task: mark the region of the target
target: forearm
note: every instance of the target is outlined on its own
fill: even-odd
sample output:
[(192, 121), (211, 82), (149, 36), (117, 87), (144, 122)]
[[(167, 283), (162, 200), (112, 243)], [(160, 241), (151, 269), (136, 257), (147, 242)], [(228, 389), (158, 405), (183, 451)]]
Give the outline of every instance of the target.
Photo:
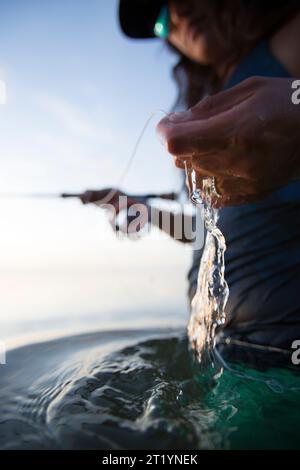
[(195, 240), (195, 221), (193, 215), (188, 215), (181, 212), (177, 213), (159, 209), (151, 206), (149, 220), (152, 226), (159, 228), (160, 230), (168, 235), (172, 238), (183, 243), (193, 243)]

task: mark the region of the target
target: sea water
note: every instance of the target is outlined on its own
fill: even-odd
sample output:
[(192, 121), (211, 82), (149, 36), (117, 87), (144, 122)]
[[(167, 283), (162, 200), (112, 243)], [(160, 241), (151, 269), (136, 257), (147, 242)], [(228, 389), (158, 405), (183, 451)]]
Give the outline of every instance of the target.
[[(0, 392), (0, 449), (253, 449), (300, 448), (300, 440), (297, 432), (300, 420), (300, 381), (298, 371), (266, 367), (258, 369), (244, 364), (234, 364), (234, 371), (225, 369), (211, 388), (204, 387), (201, 374), (188, 350), (188, 341), (184, 331), (158, 330), (141, 330), (137, 331), (117, 331), (80, 335), (23, 347), (8, 352), (6, 366), (1, 369)], [(268, 386), (276, 381), (281, 387)], [(279, 364), (279, 357), (274, 357), (274, 363)]]
[[(29, 345), (8, 351), (6, 365), (0, 368), (0, 449), (7, 449), (260, 449), (300, 449), (300, 440), (297, 431), (300, 421), (300, 377), (297, 368), (291, 368), (291, 358), (287, 352), (264, 352), (252, 354), (251, 349), (241, 348), (245, 361), (226, 359), (226, 345), (215, 344), (215, 327), (223, 323), (228, 290), (224, 276), (224, 260), (225, 242), (217, 227), (217, 213), (210, 204), (211, 186), (205, 188), (204, 212), (208, 234), (203, 261), (199, 274), (199, 288), (192, 307), (192, 315), (188, 329), (189, 339), (183, 330), (159, 330), (111, 331), (68, 337)], [(197, 204), (203, 194), (195, 195)], [(200, 296), (201, 285), (205, 295)]]
[(225, 278), (225, 261), (224, 256), (226, 249), (226, 244), (224, 236), (217, 225), (218, 219), (218, 210), (214, 207), (214, 202), (218, 197), (213, 178), (208, 178), (203, 181), (203, 188), (200, 190), (193, 190), (191, 196), (194, 203), (202, 208), (205, 226), (207, 232), (205, 245), (199, 268), (197, 292), (192, 302), (191, 314), (188, 326), (188, 335), (191, 348), (202, 370), (207, 373), (216, 369), (214, 351), (215, 345), (216, 329), (225, 324), (225, 309), (229, 294), (229, 290)]
[[(255, 449), (300, 449), (300, 439), (297, 431), (300, 421), (300, 377), (297, 368), (292, 368), (289, 352), (266, 352), (259, 354), (243, 348), (236, 361), (226, 358), (226, 345), (215, 344), (216, 327), (223, 324), (228, 291), (225, 279), (224, 263), (225, 241), (217, 226), (218, 214), (211, 203), (213, 188), (209, 181), (200, 194), (194, 193), (195, 203), (203, 203), (207, 235), (206, 244), (199, 274), (198, 290), (192, 306), (192, 313), (188, 328), (188, 338), (184, 330), (160, 330), (111, 331), (72, 336), (13, 349), (7, 352), (6, 365), (0, 368), (0, 449)], [(245, 361), (239, 360), (244, 355)]]
[[(193, 194), (197, 203), (203, 202), (208, 235), (199, 277), (198, 291), (193, 303), (187, 336), (184, 330), (151, 329), (130, 331), (119, 330), (72, 336), (13, 349), (7, 352), (6, 365), (0, 368), (0, 449), (7, 449), (212, 449), (300, 449), (300, 439), (297, 431), (300, 421), (300, 376), (297, 368), (291, 368), (291, 356), (287, 353), (255, 352), (243, 348), (236, 361), (226, 358), (226, 345), (215, 344), (215, 328), (223, 323), (228, 291), (224, 274), (225, 241), (217, 227), (217, 212), (210, 203), (211, 185), (206, 185), (202, 194)], [(244, 355), (245, 361), (239, 360)]]

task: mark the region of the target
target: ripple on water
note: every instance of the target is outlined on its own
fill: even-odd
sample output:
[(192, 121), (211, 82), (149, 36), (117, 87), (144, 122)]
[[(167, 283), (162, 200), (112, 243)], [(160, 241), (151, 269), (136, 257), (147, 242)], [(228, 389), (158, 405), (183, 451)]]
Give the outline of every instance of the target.
[[(226, 371), (212, 389), (205, 389), (189, 353), (185, 335), (179, 332), (121, 332), (85, 335), (22, 348), (9, 352), (7, 365), (1, 377), (0, 384), (1, 411), (0, 416), (0, 447), (5, 448), (126, 449), (180, 449), (241, 447), (242, 435), (248, 436), (247, 422), (254, 422), (253, 415), (262, 426), (261, 413), (269, 417), (266, 426), (270, 425), (274, 428), (274, 413), (272, 418), (271, 409), (278, 409), (282, 395), (274, 392), (260, 381), (249, 380)], [(284, 393), (284, 404), (285, 416), (290, 406), (299, 401), (299, 384), (298, 392)], [(294, 417), (288, 424), (299, 422), (300, 416), (291, 409)], [(269, 433), (264, 433), (267, 439), (271, 438)], [(257, 416), (253, 410), (260, 410)], [(281, 422), (281, 432), (285, 425)]]

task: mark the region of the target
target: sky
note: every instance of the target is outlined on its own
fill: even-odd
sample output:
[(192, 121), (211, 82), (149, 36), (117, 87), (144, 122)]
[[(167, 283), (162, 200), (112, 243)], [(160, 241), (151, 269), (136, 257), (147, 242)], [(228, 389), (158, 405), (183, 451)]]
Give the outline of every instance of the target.
[[(170, 74), (176, 60), (159, 40), (135, 41), (125, 38), (120, 31), (117, 19), (117, 0), (0, 0), (0, 80), (6, 84), (6, 103), (0, 106), (0, 193), (13, 192), (74, 192), (117, 185), (141, 131), (151, 113), (161, 110), (169, 111), (176, 97), (176, 89)], [(30, 305), (30, 294), (15, 303), (5, 297), (5, 284), (9, 282), (12, 290), (22, 282), (14, 276), (31, 271), (69, 271), (81, 273), (85, 270), (154, 270), (157, 274), (167, 268), (178, 273), (180, 284), (188, 264), (189, 254), (186, 248), (155, 233), (136, 243), (116, 240), (109, 227), (105, 215), (97, 207), (84, 207), (77, 201), (14, 199), (0, 198), (0, 274), (5, 282), (0, 284), (6, 307), (20, 309), (24, 302)], [(135, 193), (177, 190), (180, 184), (180, 176), (155, 133), (155, 125), (163, 115), (157, 112), (144, 137), (136, 157), (123, 183), (122, 189)], [(50, 291), (40, 301), (49, 299)], [(8, 282), (8, 273), (13, 279)]]

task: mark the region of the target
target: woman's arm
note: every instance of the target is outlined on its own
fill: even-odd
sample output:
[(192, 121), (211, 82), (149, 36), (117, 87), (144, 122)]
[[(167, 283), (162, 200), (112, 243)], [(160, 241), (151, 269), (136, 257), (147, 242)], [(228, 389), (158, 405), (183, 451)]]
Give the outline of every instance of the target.
[(270, 40), (270, 48), (273, 54), (277, 59), (285, 68), (289, 72), (292, 77), (300, 77), (300, 13), (294, 17), (286, 24), (279, 30), (274, 34)]
[[(193, 243), (195, 239), (195, 218), (191, 215), (187, 215), (181, 212), (177, 212), (162, 210), (145, 203), (144, 197), (135, 197), (129, 196), (118, 190), (109, 188), (104, 190), (89, 190), (82, 194), (81, 200), (85, 204), (89, 204), (93, 203), (106, 209), (110, 207), (115, 211), (115, 217), (123, 210), (128, 210), (135, 206), (136, 212), (143, 212), (146, 216), (145, 220), (140, 220), (144, 217), (139, 218), (139, 223), (143, 226), (149, 223), (165, 233), (174, 239), (183, 243)], [(129, 221), (127, 229), (130, 228), (131, 223), (134, 231), (136, 227), (134, 220), (137, 217), (129, 215)]]
[(155, 226), (168, 235), (172, 238), (183, 243), (193, 243), (195, 240), (195, 218), (191, 215), (187, 215), (182, 212), (175, 212), (163, 210), (153, 207), (149, 208), (151, 214), (149, 220), (152, 226)]

